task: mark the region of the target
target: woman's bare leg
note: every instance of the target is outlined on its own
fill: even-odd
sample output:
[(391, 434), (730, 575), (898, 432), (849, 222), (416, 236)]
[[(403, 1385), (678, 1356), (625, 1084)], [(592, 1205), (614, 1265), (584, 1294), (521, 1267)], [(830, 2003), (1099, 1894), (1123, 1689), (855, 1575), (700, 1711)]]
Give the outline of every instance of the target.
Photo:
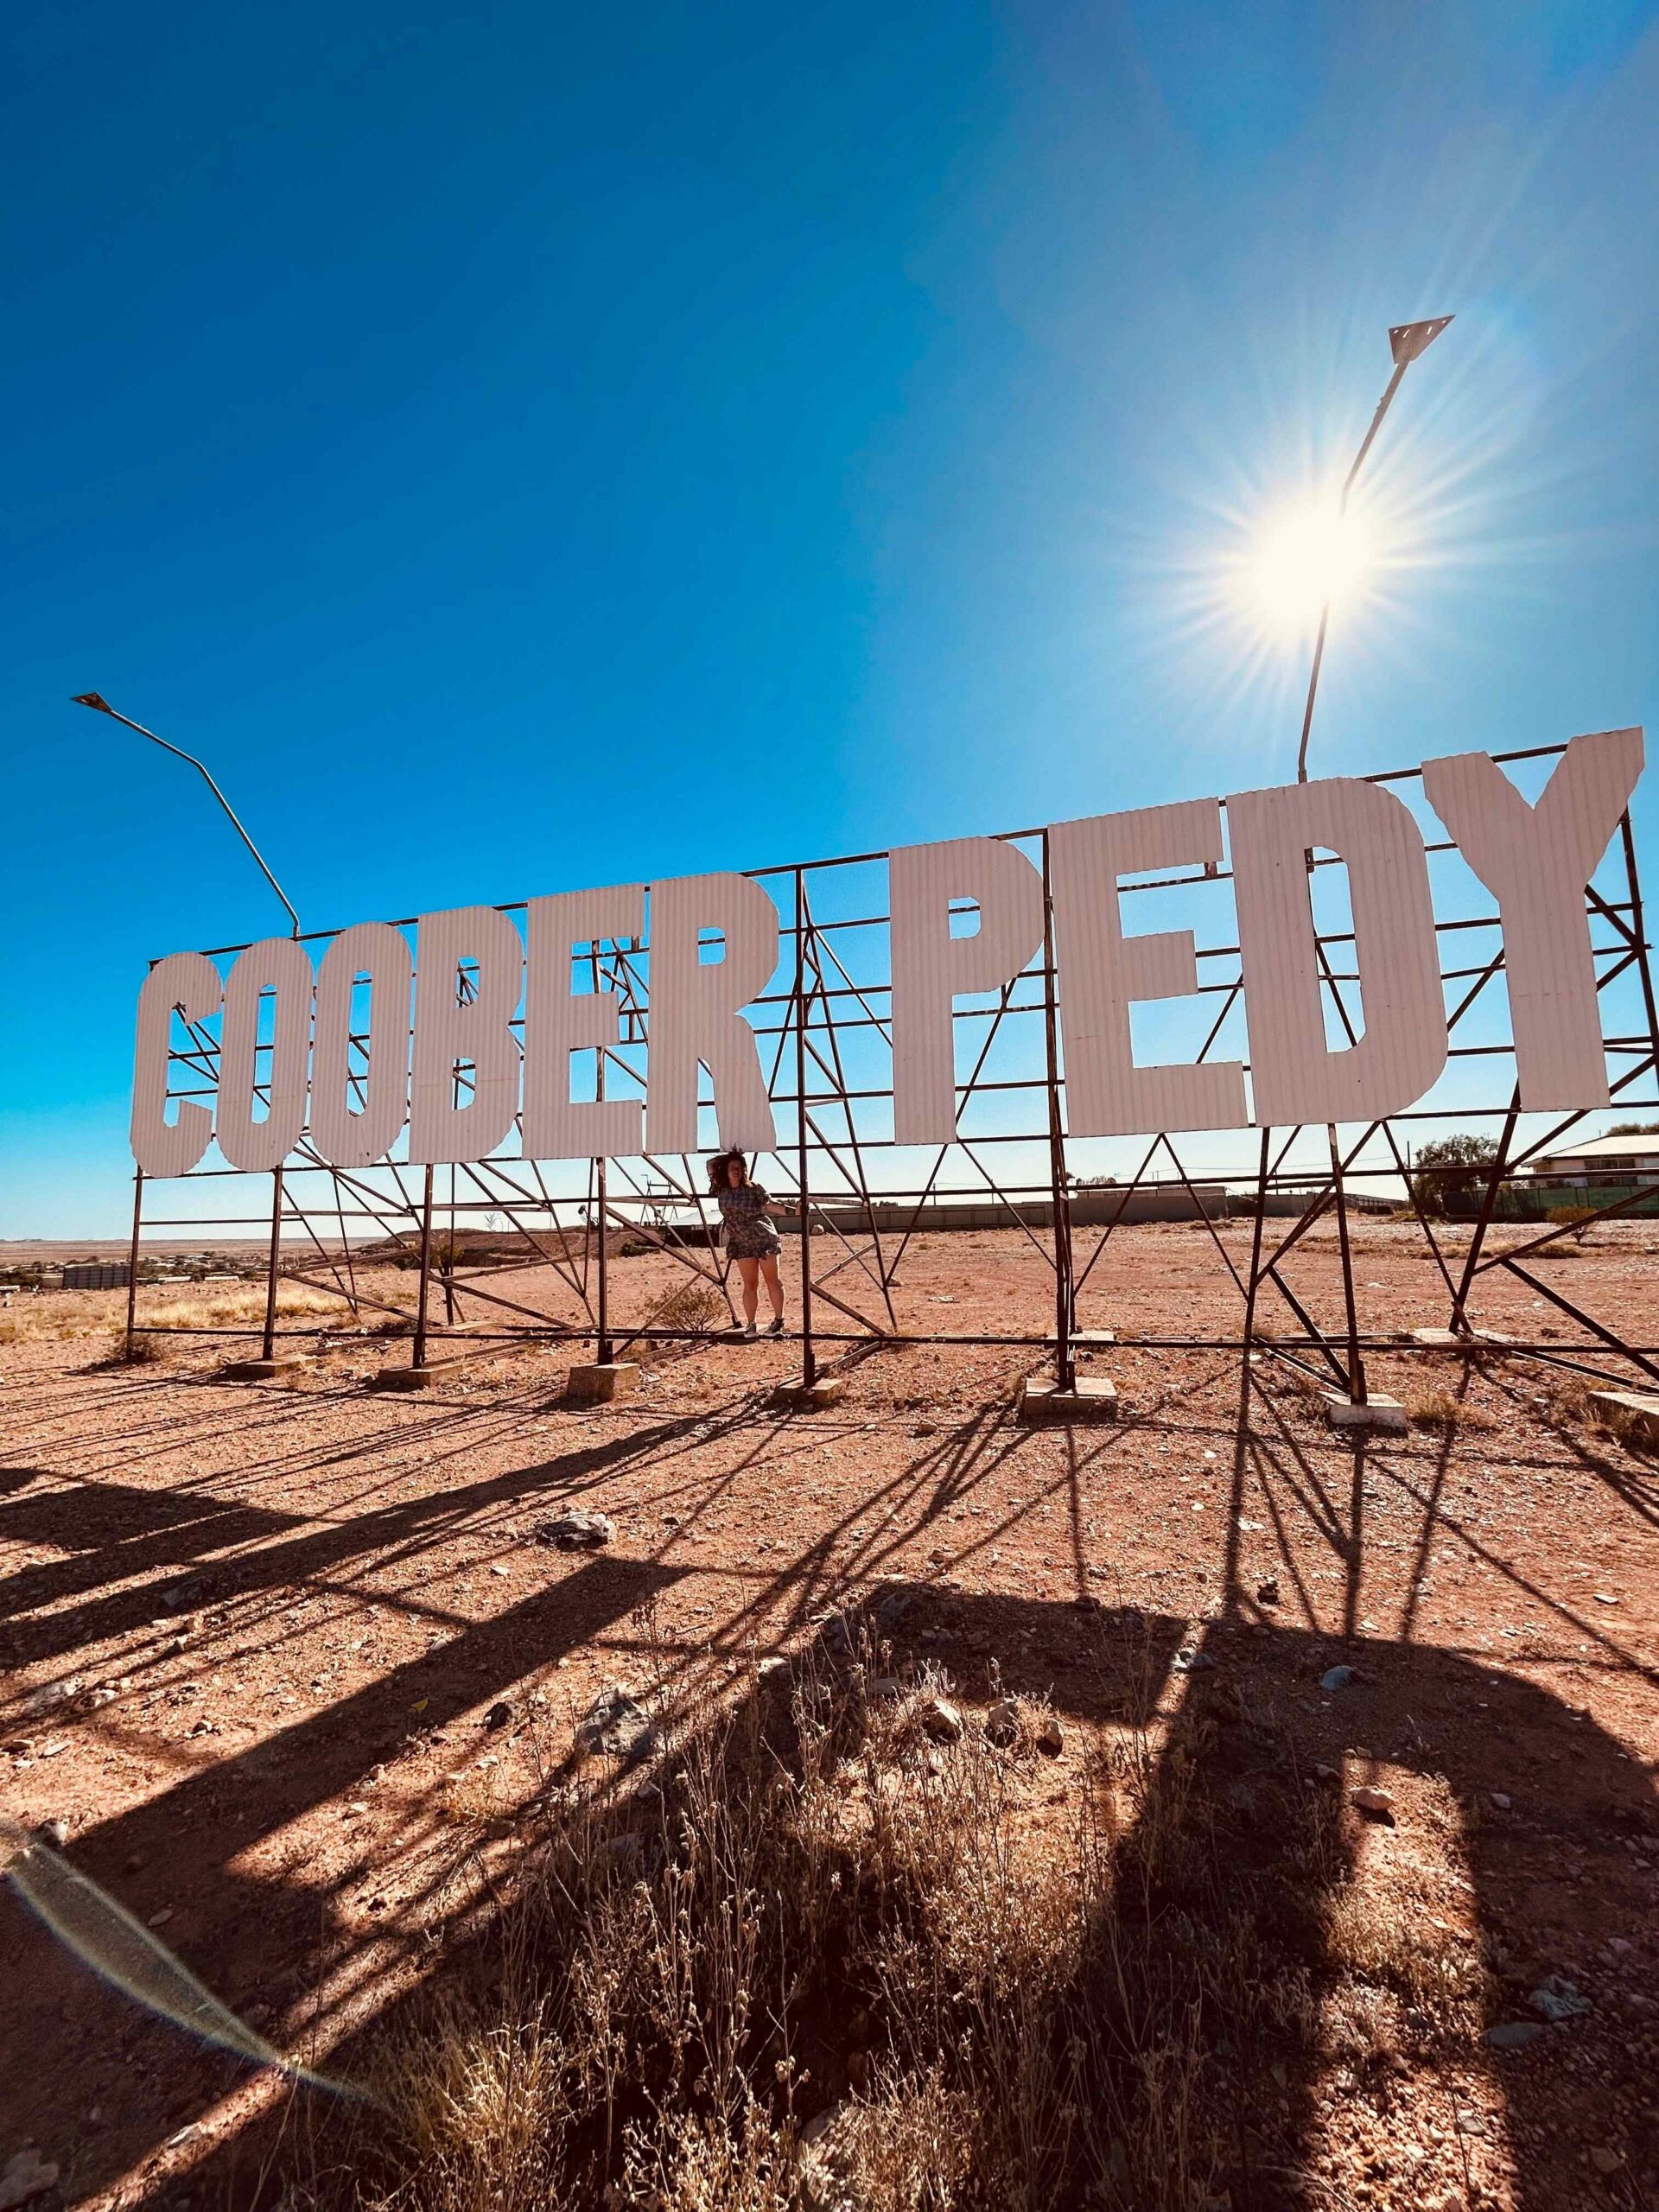
[(752, 1326), (755, 1324), (758, 1300), (758, 1287), (760, 1262), (755, 1258), (739, 1256), (737, 1260), (741, 1287), (741, 1300), (746, 1325)]
[(766, 1256), (760, 1263), (771, 1304), (774, 1319), (781, 1319), (784, 1312), (784, 1297), (777, 1255), (773, 1254)]

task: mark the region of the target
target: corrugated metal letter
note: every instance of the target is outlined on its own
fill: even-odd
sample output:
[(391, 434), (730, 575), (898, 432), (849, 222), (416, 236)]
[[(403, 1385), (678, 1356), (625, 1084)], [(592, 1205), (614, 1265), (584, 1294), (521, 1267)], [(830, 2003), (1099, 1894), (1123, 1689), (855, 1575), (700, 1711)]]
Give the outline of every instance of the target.
[(1585, 893), (1641, 773), (1645, 753), (1642, 729), (1630, 728), (1572, 739), (1534, 806), (1484, 752), (1446, 757), (1423, 764), (1425, 792), (1472, 870), (1498, 902), (1521, 1103), (1527, 1109), (1589, 1109), (1610, 1103)]
[(645, 927), (645, 886), (633, 885), (543, 897), (531, 901), (528, 909), (528, 958), (524, 1039), (524, 1152), (528, 1158), (553, 1160), (623, 1156), (640, 1154), (643, 1107), (637, 1098), (576, 1101), (571, 1097), (570, 1056), (577, 1051), (613, 1048), (620, 1038), (618, 995), (607, 991), (572, 992), (574, 948), (642, 938)]
[[(1430, 1090), (1446, 1064), (1447, 1037), (1426, 855), (1421, 834), (1405, 804), (1380, 785), (1350, 779), (1333, 779), (1231, 796), (1225, 801), (1236, 891), (1255, 1124), (1268, 1126), (1380, 1119), (1407, 1108)], [(1306, 852), (1317, 847), (1334, 852), (1346, 863), (1364, 1027), (1357, 1045), (1332, 1051), (1327, 1045)]]
[[(710, 1070), (720, 1144), (753, 1150), (775, 1149), (776, 1133), (753, 1032), (739, 1010), (766, 989), (778, 964), (779, 912), (762, 886), (733, 872), (667, 880), (651, 887), (649, 971), (650, 1018), (645, 1141), (648, 1153), (690, 1153), (698, 1148), (697, 1068), (700, 1062)], [(724, 938), (724, 956), (717, 963), (700, 961), (699, 932), (717, 930)]]
[(1128, 811), (1056, 825), (1049, 832), (1069, 1130), (1076, 1137), (1241, 1127), (1247, 1118), (1243, 1069), (1237, 1062), (1136, 1067), (1132, 1058), (1130, 1002), (1190, 995), (1198, 987), (1194, 939), (1190, 931), (1124, 935), (1118, 888), (1119, 877), (1161, 868), (1220, 861), (1223, 852), (1219, 801), (1212, 798)]
[[(490, 907), (474, 906), (421, 916), (417, 931), (413, 1073), (409, 1159), (421, 1164), (480, 1160), (505, 1138), (518, 1108), (520, 1052), (510, 1025), (518, 1007), (523, 976), (523, 946), (511, 918)], [(477, 963), (471, 996), (461, 996), (461, 969), (463, 960)], [(470, 1069), (471, 1096), (457, 1096), (457, 1068)]]
[[(1019, 974), (1043, 941), (1042, 876), (1018, 849), (1001, 840), (971, 837), (895, 849), (889, 856), (894, 1137), (899, 1143), (950, 1142), (957, 1135), (952, 1001), (956, 995), (998, 989)], [(951, 937), (950, 907), (952, 899), (973, 899), (980, 911), (976, 935)]]
[[(304, 946), (292, 939), (272, 938), (248, 946), (235, 961), (225, 986), (216, 1134), (220, 1150), (232, 1166), (248, 1172), (269, 1171), (283, 1164), (305, 1127), (314, 978), (311, 959)], [(262, 1121), (252, 1116), (259, 1070), (256, 1052), (262, 995), (270, 989), (275, 1003), (268, 1071), (268, 1112)]]
[(179, 1101), (175, 1123), (165, 1121), (168, 1086), (171, 1020), (175, 1007), (188, 1021), (203, 1022), (219, 1013), (224, 990), (217, 968), (202, 954), (185, 951), (162, 958), (150, 969), (141, 989), (137, 1010), (134, 1085), (130, 1128), (131, 1151), (139, 1167), (147, 1177), (180, 1176), (188, 1172), (202, 1156), (212, 1135), (213, 1116), (208, 1109), (193, 1101)]

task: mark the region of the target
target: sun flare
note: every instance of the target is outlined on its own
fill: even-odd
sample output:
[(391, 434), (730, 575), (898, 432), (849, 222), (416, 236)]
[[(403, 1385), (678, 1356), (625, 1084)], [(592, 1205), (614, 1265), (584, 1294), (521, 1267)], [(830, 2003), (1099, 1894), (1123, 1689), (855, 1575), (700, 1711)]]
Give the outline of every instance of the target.
[(1243, 580), (1247, 597), (1255, 613), (1278, 629), (1300, 628), (1313, 623), (1324, 606), (1351, 601), (1363, 587), (1376, 563), (1376, 549), (1362, 518), (1324, 505), (1301, 507), (1274, 516), (1259, 531), (1244, 565)]

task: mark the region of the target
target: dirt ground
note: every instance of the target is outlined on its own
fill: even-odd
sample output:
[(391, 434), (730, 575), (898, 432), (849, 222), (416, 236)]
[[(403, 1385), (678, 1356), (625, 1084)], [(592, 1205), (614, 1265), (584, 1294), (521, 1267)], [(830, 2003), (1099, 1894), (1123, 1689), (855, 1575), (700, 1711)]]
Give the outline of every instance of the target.
[[(894, 1642), (944, 1666), (971, 1708), (1001, 1681), (1051, 1701), (1068, 1735), (1044, 1787), (1063, 1798), (1083, 1739), (1136, 1721), (1169, 1758), (1200, 1756), (1228, 1714), (1270, 1714), (1276, 1751), (1338, 1807), (1354, 1881), (1434, 1929), (1451, 1970), (1480, 1969), (1488, 2026), (1541, 2025), (1525, 2046), (1423, 2056), (1405, 2024), (1381, 2074), (1338, 2055), (1306, 2081), (1263, 2077), (1261, 2118), (1288, 2203), (1631, 2207), (1659, 2202), (1658, 1474), (1650, 1458), (1600, 1426), (1567, 1370), (1495, 1351), (1478, 1363), (1375, 1351), (1368, 1378), (1419, 1417), (1408, 1434), (1344, 1441), (1294, 1372), (1265, 1357), (1243, 1397), (1237, 1354), (1142, 1348), (1133, 1338), (1232, 1332), (1238, 1302), (1215, 1243), (1200, 1225), (1122, 1230), (1083, 1293), (1082, 1323), (1119, 1334), (1085, 1362), (1121, 1391), (1116, 1424), (1062, 1430), (1020, 1426), (1016, 1390), (1042, 1356), (1018, 1347), (889, 1344), (850, 1354), (839, 1405), (801, 1413), (776, 1394), (800, 1362), (791, 1341), (643, 1347), (639, 1394), (601, 1408), (566, 1401), (571, 1348), (480, 1347), (437, 1391), (403, 1397), (363, 1387), (407, 1345), (336, 1325), (333, 1304), (283, 1294), (311, 1363), (287, 1386), (219, 1381), (226, 1345), (180, 1334), (147, 1366), (111, 1363), (124, 1293), (20, 1296), (0, 1316), (0, 1813), (25, 1827), (61, 1822), (67, 1855), (158, 1934), (222, 1999), (308, 2065), (339, 2068), (483, 1922), (594, 1694), (616, 1681), (683, 1719), (754, 1694), (759, 1662), (801, 1655), (842, 1611), (899, 1590), (910, 1601)], [(288, 2145), (335, 2126), (327, 2101), (204, 2047), (90, 1973), (7, 1894), (0, 2036), (0, 2164), (29, 2144), (60, 2173), (38, 2205), (276, 2204)], [(900, 1321), (968, 1337), (1041, 1328), (1052, 1284), (1040, 1244), (1014, 1231), (920, 1238), (902, 1262)], [(1659, 1249), (1636, 1229), (1606, 1230), (1535, 1273), (1639, 1344), (1659, 1344)], [(1446, 1283), (1412, 1226), (1355, 1225), (1361, 1327), (1380, 1334), (1446, 1320)], [(1481, 1326), (1567, 1349), (1583, 1335), (1553, 1299), (1496, 1274), (1482, 1279)], [(1340, 1313), (1328, 1225), (1287, 1265), (1292, 1287), (1328, 1325)], [(570, 1503), (610, 1516), (615, 1541), (596, 1554), (560, 1552), (537, 1532)], [(677, 1280), (671, 1261), (618, 1260), (619, 1311), (637, 1323)], [(567, 1311), (569, 1288), (539, 1268), (497, 1287), (543, 1313)], [(1586, 2008), (1547, 2025), (1532, 1995), (1554, 1975)], [(1215, 1768), (1237, 1811), (1253, 1788), (1243, 1750)], [(1180, 1750), (1198, 1689), (1232, 1702)], [(1351, 1800), (1365, 1785), (1389, 1792), (1391, 1818), (1369, 1819)], [(868, 1276), (849, 1266), (848, 1300), (876, 1309)], [(203, 1291), (145, 1292), (150, 1318)], [(1242, 1269), (1250, 1227), (1231, 1224), (1221, 1242)], [(367, 1273), (396, 1304), (409, 1280)]]

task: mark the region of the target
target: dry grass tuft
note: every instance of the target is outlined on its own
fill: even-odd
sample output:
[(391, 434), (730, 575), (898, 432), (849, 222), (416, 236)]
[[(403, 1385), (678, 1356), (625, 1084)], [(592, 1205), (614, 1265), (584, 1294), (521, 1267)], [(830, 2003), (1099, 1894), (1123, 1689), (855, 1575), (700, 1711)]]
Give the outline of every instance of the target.
[(0, 1313), (0, 1345), (73, 1341), (103, 1334), (109, 1326), (110, 1309), (105, 1301), (63, 1294), (45, 1293), (22, 1296), (9, 1308)]
[(1448, 2047), (1466, 2046), (1479, 2036), (1492, 1993), (1489, 1974), (1475, 1943), (1436, 1916), (1437, 1897), (1412, 1888), (1408, 1878), (1386, 1882), (1377, 1869), (1362, 1869), (1338, 1887), (1325, 1912), (1325, 1955), (1338, 1973), (1338, 2040), (1358, 2053), (1393, 2049), (1401, 2035), (1401, 2012), (1408, 2008), (1427, 2024), (1426, 2039)]
[(1413, 1401), (1408, 1408), (1409, 1418), (1416, 1427), (1450, 1433), (1460, 1429), (1472, 1433), (1491, 1431), (1498, 1425), (1491, 1414), (1445, 1389), (1430, 1392)]
[[(267, 1291), (262, 1282), (226, 1287), (208, 1296), (171, 1299), (149, 1309), (141, 1309), (141, 1319), (150, 1328), (177, 1331), (244, 1327), (264, 1322)], [(278, 1320), (315, 1319), (320, 1327), (353, 1328), (360, 1325), (346, 1300), (301, 1287), (278, 1285), (276, 1312)]]
[(1565, 1425), (1578, 1425), (1589, 1421), (1596, 1409), (1592, 1404), (1589, 1384), (1579, 1376), (1569, 1376), (1554, 1382), (1549, 1390), (1546, 1402), (1548, 1414), (1556, 1421)]
[[(1058, 1768), (1039, 1749), (1045, 1708), (1031, 1703), (995, 1743), (972, 1713), (955, 1741), (925, 1728), (927, 1702), (951, 1687), (934, 1670), (894, 1680), (890, 1655), (865, 1647), (846, 1666), (804, 1662), (787, 1702), (766, 1693), (665, 1751), (623, 1787), (590, 1766), (548, 1793), (545, 1829), (491, 1934), (380, 2049), (374, 2079), (391, 2117), (371, 2120), (327, 2202), (374, 2212), (578, 2212), (646, 2205), (664, 2212), (770, 2212), (843, 2202), (872, 2212), (1087, 2205), (1111, 2212), (1195, 2212), (1240, 2185), (1242, 2073), (1281, 2055), (1306, 2070), (1337, 2051), (1385, 2049), (1404, 2003), (1462, 2023), (1479, 1984), (1408, 1920), (1384, 1922), (1359, 1887), (1325, 1906), (1344, 1866), (1337, 1814), (1277, 1758), (1260, 1788), (1281, 1797), (1240, 1821), (1217, 1786), (1224, 1751), (1215, 1721), (1188, 1717), (1182, 1742), (1160, 1751), (1134, 1730), (1068, 1744)], [(1342, 1968), (1337, 2001), (1316, 1997), (1330, 1950)]]
[(1312, 1372), (1301, 1368), (1282, 1364), (1277, 1369), (1278, 1377), (1285, 1388), (1306, 1399), (1316, 1401), (1324, 1399), (1326, 1395), (1340, 1387), (1335, 1376)]
[(726, 1299), (715, 1287), (696, 1277), (671, 1285), (649, 1307), (645, 1324), (645, 1327), (700, 1332), (718, 1325), (729, 1325), (732, 1312)]
[(165, 1349), (148, 1334), (136, 1334), (130, 1338), (124, 1329), (112, 1338), (105, 1363), (111, 1366), (130, 1367), (161, 1363), (165, 1357)]
[(1621, 1443), (1630, 1443), (1637, 1435), (1637, 1419), (1627, 1408), (1595, 1402), (1592, 1394), (1592, 1382), (1573, 1376), (1554, 1385), (1546, 1402), (1548, 1415), (1560, 1425), (1587, 1427)]

